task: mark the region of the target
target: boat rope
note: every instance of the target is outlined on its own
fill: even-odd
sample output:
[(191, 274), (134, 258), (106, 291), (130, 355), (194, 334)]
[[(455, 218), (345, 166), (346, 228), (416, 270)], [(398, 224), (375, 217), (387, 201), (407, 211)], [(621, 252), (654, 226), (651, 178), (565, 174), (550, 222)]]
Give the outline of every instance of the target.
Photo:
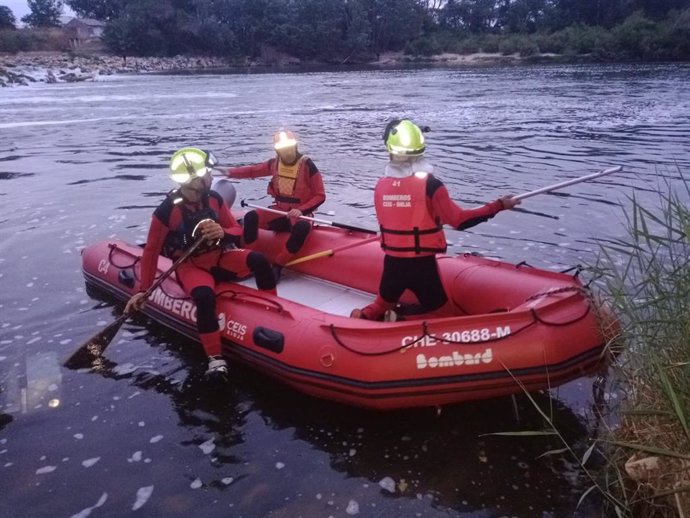
[[(122, 269), (134, 268), (135, 265), (140, 261), (141, 257), (130, 253), (124, 249), (117, 246), (119, 245), (110, 243), (108, 246), (110, 249), (108, 256), (108, 262), (117, 268)], [(116, 250), (127, 253), (132, 257), (133, 257), (133, 261), (129, 264), (125, 265), (117, 265), (113, 258), (113, 255)]]
[(525, 260), (524, 260), (514, 266), (516, 267), (514, 268), (518, 269), (522, 266), (525, 266), (531, 268), (535, 268), (535, 267), (531, 265)]
[(565, 274), (566, 274), (574, 270), (576, 272), (575, 273), (571, 275), (575, 278), (578, 278), (579, 275), (584, 269), (583, 265), (578, 264), (574, 266), (560, 271), (560, 273)]
[(532, 311), (536, 320), (546, 325), (555, 326), (563, 326), (575, 323), (585, 318), (590, 312), (594, 306), (593, 294), (589, 288), (585, 286), (564, 286), (566, 287), (557, 288), (540, 293), (535, 294), (529, 297), (526, 301), (535, 300), (539, 298), (567, 292), (573, 292), (581, 294), (587, 303), (583, 313), (579, 316), (564, 322), (551, 322), (541, 317), (533, 308)]
[(422, 335), (415, 340), (407, 344), (393, 347), (393, 348), (385, 350), (372, 352), (373, 351), (363, 351), (347, 345), (346, 343), (342, 341), (336, 333), (336, 328), (334, 324), (330, 324), (329, 327), (331, 334), (335, 342), (343, 348), (348, 351), (361, 356), (371, 357), (388, 355), (405, 350), (424, 339), (426, 335)]
[[(108, 257), (108, 262), (115, 267), (121, 270), (131, 269), (135, 279), (137, 279), (135, 265), (141, 260), (141, 256), (136, 256), (130, 252), (123, 248), (118, 247), (116, 244), (109, 244), (110, 251)], [(120, 265), (115, 262), (113, 258), (113, 254), (116, 250), (128, 254), (135, 259), (131, 262), (132, 263)], [(175, 296), (166, 291), (163, 285), (156, 288), (161, 291), (165, 296), (173, 300), (191, 300), (191, 297), (187, 296)]]
[(280, 302), (273, 300), (257, 293), (248, 293), (240, 292), (230, 289), (225, 289), (217, 292), (217, 297), (224, 297), (230, 300), (234, 300), (247, 302), (251, 302), (257, 304), (263, 304), (268, 306), (272, 306), (280, 313), (284, 312), (285, 310), (283, 306)]
[(534, 300), (556, 294), (569, 292), (580, 293), (586, 299), (587, 303), (582, 314), (563, 322), (548, 321), (538, 314), (535, 308), (530, 309), (531, 320), (517, 330), (511, 330), (510, 334), (505, 336), (483, 339), (471, 342), (460, 340), (455, 340), (446, 336), (440, 336), (433, 334), (429, 331), (429, 323), (425, 320), (421, 322), (422, 330), (421, 335), (411, 342), (388, 349), (374, 352), (363, 351), (346, 344), (337, 334), (338, 330), (333, 323), (328, 326), (335, 342), (348, 351), (363, 356), (380, 356), (394, 353), (408, 349), (428, 338), (441, 343), (464, 346), (496, 342), (512, 337), (538, 323), (549, 326), (559, 327), (573, 324), (585, 318), (590, 312), (592, 308), (592, 294), (588, 288), (576, 286), (564, 286), (530, 296), (526, 301)]
[(583, 295), (583, 297), (589, 300), (591, 299), (591, 294), (590, 290), (584, 287), (578, 286), (563, 286), (565, 287), (555, 288), (542, 292), (532, 295), (525, 300), (525, 302), (549, 296), (556, 294), (568, 292), (577, 292)]
[(406, 350), (425, 339), (430, 338), (438, 342), (446, 343), (456, 345), (470, 346), (485, 343), (491, 343), (506, 339), (515, 335), (530, 327), (536, 323), (538, 319), (532, 313), (533, 319), (529, 323), (505, 336), (486, 339), (469, 342), (460, 340), (454, 340), (450, 338), (434, 335), (429, 332), (427, 321), (422, 321), (422, 334), (415, 339), (414, 341), (388, 349), (374, 352), (360, 350), (346, 344), (336, 333), (337, 330), (334, 324), (330, 324), (329, 328), (334, 341), (339, 345), (350, 352), (363, 356), (381, 356)]

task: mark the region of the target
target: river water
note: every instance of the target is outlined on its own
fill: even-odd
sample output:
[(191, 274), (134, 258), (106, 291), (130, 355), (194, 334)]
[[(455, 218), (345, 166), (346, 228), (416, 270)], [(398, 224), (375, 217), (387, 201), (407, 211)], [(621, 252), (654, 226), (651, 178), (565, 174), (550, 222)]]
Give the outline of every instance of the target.
[[(448, 230), (452, 253), (468, 251), (555, 270), (594, 261), (599, 242), (624, 235), (624, 210), (631, 195), (652, 203), (658, 188), (673, 187), (690, 168), (690, 66), (686, 65), (551, 66), (175, 76), (122, 76), (95, 83), (40, 85), (0, 91), (0, 365), (0, 517), (114, 516), (281, 517), (530, 517), (596, 516), (600, 508), (593, 492), (577, 510), (578, 499), (589, 486), (567, 454), (541, 455), (562, 446), (554, 436), (505, 437), (493, 432), (541, 430), (545, 424), (526, 397), (508, 398), (443, 408), (378, 414), (311, 399), (242, 366), (232, 365), (232, 380), (225, 391), (206, 386), (203, 379), (204, 360), (198, 346), (142, 319), (126, 324), (106, 353), (108, 361), (99, 372), (68, 371), (59, 366), (84, 340), (119, 314), (112, 302), (87, 295), (80, 269), (80, 250), (89, 242), (116, 237), (143, 243), (152, 211), (172, 185), (165, 174), (167, 161), (176, 148), (196, 144), (215, 151), (223, 164), (238, 165), (269, 159), (271, 136), (278, 127), (290, 127), (324, 174), (328, 199), (321, 211), (330, 219), (375, 229), (371, 191), (387, 160), (380, 136), (388, 119), (405, 116), (428, 126), (427, 154), (456, 202), (471, 207), (507, 193), (516, 194), (620, 164), (627, 172), (526, 200), (521, 207), (463, 233)], [(592, 413), (592, 379), (586, 378), (534, 397), (577, 452), (584, 453), (597, 426)], [(237, 182), (238, 197), (266, 201), (264, 179)]]

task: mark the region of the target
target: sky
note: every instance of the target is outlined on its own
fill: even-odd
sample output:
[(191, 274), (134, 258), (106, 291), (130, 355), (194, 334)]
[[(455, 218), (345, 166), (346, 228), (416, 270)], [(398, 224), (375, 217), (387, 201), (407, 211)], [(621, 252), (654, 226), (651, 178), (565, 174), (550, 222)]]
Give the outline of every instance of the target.
[[(18, 23), (22, 17), (30, 13), (30, 9), (26, 0), (0, 0), (0, 4), (9, 7), (13, 12)], [(69, 8), (65, 6), (63, 10), (63, 14), (68, 15), (74, 15)]]
[(0, 0), (0, 5), (4, 5), (10, 8), (13, 12), (18, 22), (22, 17), (30, 12), (26, 0)]

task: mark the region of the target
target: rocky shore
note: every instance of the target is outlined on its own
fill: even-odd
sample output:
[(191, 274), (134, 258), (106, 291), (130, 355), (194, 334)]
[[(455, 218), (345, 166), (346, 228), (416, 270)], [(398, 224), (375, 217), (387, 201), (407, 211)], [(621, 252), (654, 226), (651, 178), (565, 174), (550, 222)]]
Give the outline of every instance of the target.
[[(102, 77), (117, 74), (127, 74), (238, 68), (299, 66), (318, 65), (335, 65), (322, 63), (305, 63), (296, 58), (274, 52), (265, 52), (258, 60), (241, 63), (229, 61), (219, 57), (201, 57), (185, 56), (163, 57), (120, 57), (107, 54), (75, 55), (57, 52), (25, 52), (13, 54), (0, 54), (0, 86), (28, 85), (39, 82), (45, 83), (95, 81)], [(509, 55), (488, 53), (460, 54), (443, 54), (426, 57), (412, 57), (399, 52), (388, 52), (378, 56), (376, 60), (366, 63), (342, 63), (341, 65), (364, 65), (384, 68), (399, 65), (475, 66), (498, 64), (518, 64), (526, 61), (517, 54)], [(542, 60), (551, 60), (558, 59), (556, 55), (541, 54), (537, 57)]]
[(50, 83), (65, 82), (93, 81), (102, 76), (120, 74), (225, 68), (233, 65), (222, 58), (177, 56), (161, 58), (157, 57), (131, 57), (125, 58), (104, 54), (78, 56), (65, 53), (39, 52), (28, 52), (13, 54), (0, 54), (0, 86), (26, 85), (38, 82)]

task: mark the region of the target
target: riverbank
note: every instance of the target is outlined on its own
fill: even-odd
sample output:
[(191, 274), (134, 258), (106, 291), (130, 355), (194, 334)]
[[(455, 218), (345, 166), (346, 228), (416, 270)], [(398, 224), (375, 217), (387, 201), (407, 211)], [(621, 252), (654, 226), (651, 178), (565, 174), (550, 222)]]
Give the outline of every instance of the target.
[(21, 52), (14, 54), (0, 54), (0, 86), (26, 85), (39, 82), (47, 83), (93, 81), (105, 76), (117, 74), (130, 74), (185, 70), (199, 70), (217, 68), (227, 68), (234, 65), (222, 58), (214, 57), (192, 57), (186, 56), (164, 57), (130, 57), (126, 58), (105, 54), (77, 55), (59, 52)]
[(220, 57), (194, 56), (152, 57), (123, 57), (106, 54), (77, 55), (59, 52), (21, 52), (14, 54), (0, 54), (0, 86), (28, 85), (32, 83), (47, 83), (93, 81), (116, 74), (128, 74), (239, 69), (327, 66), (368, 66), (385, 68), (406, 65), (477, 66), (499, 64), (519, 64), (537, 60), (556, 61), (560, 59), (559, 55), (546, 53), (526, 58), (517, 54), (485, 53), (457, 54), (445, 53), (432, 56), (411, 56), (398, 52), (381, 53), (375, 60), (368, 62), (316, 63), (303, 61), (293, 57), (276, 53), (265, 55), (258, 59), (241, 62), (228, 60)]

